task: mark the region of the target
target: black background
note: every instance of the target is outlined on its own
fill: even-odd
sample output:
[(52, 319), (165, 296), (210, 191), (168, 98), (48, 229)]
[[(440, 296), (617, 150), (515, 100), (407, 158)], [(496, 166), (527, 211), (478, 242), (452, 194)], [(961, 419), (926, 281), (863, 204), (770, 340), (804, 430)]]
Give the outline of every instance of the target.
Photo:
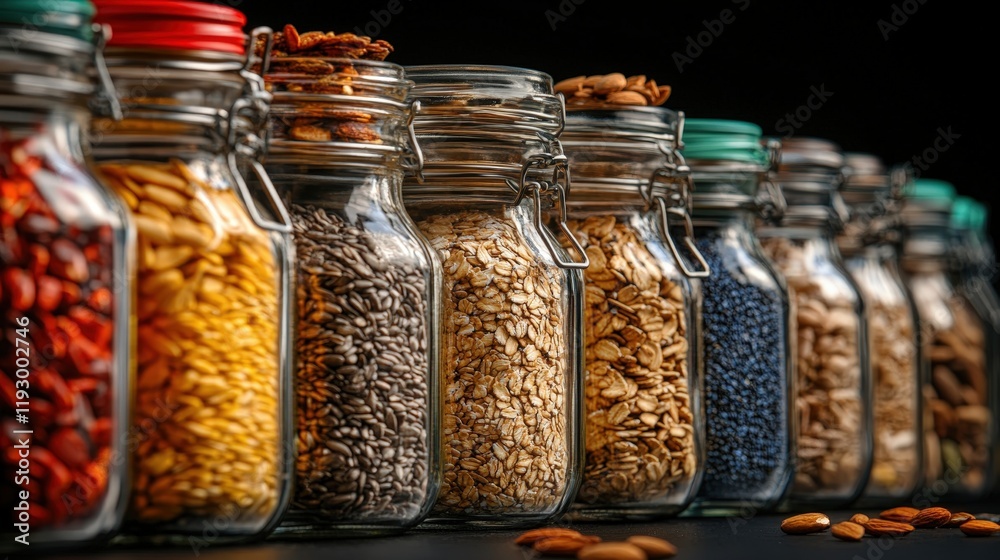
[[(816, 136), (834, 140), (846, 150), (871, 152), (891, 165), (929, 154), (919, 175), (952, 181), (960, 191), (1000, 208), (995, 179), (997, 173), (995, 92), (986, 84), (995, 80), (996, 38), (995, 10), (956, 0), (873, 0), (855, 3), (794, 1), (730, 0), (631, 2), (608, 0), (558, 0), (479, 2), (432, 2), (425, 0), (274, 1), (224, 0), (248, 14), (250, 26), (295, 24), (299, 30), (356, 31), (391, 42), (397, 50), (388, 60), (401, 64), (456, 63), (500, 64), (540, 69), (559, 79), (584, 74), (622, 73), (641, 74), (674, 88), (666, 105), (694, 117), (731, 118), (759, 123), (766, 134)], [(813, 96), (813, 109), (805, 109), (815, 89), (830, 92), (824, 102)], [(785, 114), (810, 115), (795, 129)], [(936, 139), (944, 133), (952, 142), (936, 141), (947, 150), (934, 150)], [(991, 220), (994, 239), (1000, 234), (999, 219)], [(723, 10), (730, 10), (729, 23), (722, 21)]]

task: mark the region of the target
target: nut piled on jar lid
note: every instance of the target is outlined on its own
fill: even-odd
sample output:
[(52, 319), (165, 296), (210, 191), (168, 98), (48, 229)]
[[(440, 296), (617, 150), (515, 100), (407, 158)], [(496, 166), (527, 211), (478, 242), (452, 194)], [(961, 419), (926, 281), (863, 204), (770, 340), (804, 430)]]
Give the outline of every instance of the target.
[(658, 86), (654, 80), (647, 80), (646, 75), (640, 75), (627, 77), (619, 72), (605, 75), (579, 76), (561, 81), (554, 86), (555, 92), (565, 94), (567, 106), (573, 108), (602, 108), (612, 106), (659, 106), (666, 102), (671, 93), (671, 86)]
[[(377, 78), (382, 66), (369, 61), (383, 61), (394, 49), (384, 40), (373, 41), (368, 37), (345, 33), (339, 35), (333, 32), (308, 32), (300, 35), (292, 25), (286, 25), (283, 32), (276, 32), (265, 79), (268, 90), (274, 93), (293, 93), (325, 95), (361, 96), (379, 93), (387, 86)], [(274, 139), (308, 142), (356, 142), (374, 144), (382, 144), (378, 119), (369, 108), (350, 106), (336, 100), (311, 99), (307, 102), (295, 102), (293, 111), (282, 111), (279, 106), (290, 103), (288, 99), (276, 97), (273, 113), (277, 118), (272, 119)], [(259, 40), (255, 47), (257, 56), (263, 56), (265, 43)]]

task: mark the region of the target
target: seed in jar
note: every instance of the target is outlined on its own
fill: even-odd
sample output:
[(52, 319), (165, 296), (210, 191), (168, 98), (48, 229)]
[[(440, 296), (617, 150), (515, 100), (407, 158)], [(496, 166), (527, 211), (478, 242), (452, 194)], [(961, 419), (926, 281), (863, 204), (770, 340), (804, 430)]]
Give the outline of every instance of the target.
[(395, 519), (416, 519), (429, 489), (429, 420), (427, 296), (425, 275), (414, 261), (398, 257), (418, 250), (402, 241), (373, 234), (360, 225), (349, 223), (335, 212), (310, 204), (293, 204), (291, 210), (297, 254), (297, 432), (296, 488), (293, 495), (291, 521), (318, 511), (328, 521)]
[[(909, 493), (916, 483), (915, 476), (919, 472), (918, 419), (918, 382), (916, 340), (913, 316), (904, 300), (897, 304), (886, 301), (880, 293), (866, 293), (869, 304), (869, 319), (872, 349), (871, 355), (874, 389), (874, 418), (873, 429), (874, 453), (869, 485), (866, 492), (878, 495), (903, 496)], [(861, 282), (863, 290), (866, 284)]]
[(785, 276), (795, 300), (797, 312), (797, 357), (796, 370), (798, 390), (796, 401), (799, 419), (798, 458), (793, 492), (807, 494), (830, 491), (836, 495), (850, 495), (862, 476), (864, 446), (862, 440), (866, 428), (862, 406), (861, 349), (859, 345), (862, 319), (855, 310), (855, 295), (847, 283), (833, 277), (812, 278), (801, 270), (801, 263), (807, 258), (802, 247), (785, 238), (775, 237), (763, 240), (763, 246), (769, 258)]
[[(565, 495), (570, 463), (568, 420), (566, 320), (563, 308), (561, 270), (538, 263), (514, 225), (485, 211), (465, 211), (447, 215), (431, 215), (417, 224), (443, 260), (442, 356), (444, 476), (435, 514), (545, 512), (553, 510)], [(510, 265), (510, 277), (494, 272), (499, 263)], [(524, 303), (514, 303), (514, 297), (528, 295)]]
[[(278, 270), (270, 239), (251, 220), (242, 203), (229, 187), (208, 188), (185, 163), (174, 161), (168, 164), (105, 164), (99, 167), (116, 193), (133, 192), (140, 200), (133, 213), (139, 226), (137, 265), (138, 307), (135, 417), (144, 436), (135, 449), (130, 518), (137, 523), (158, 524), (223, 516), (231, 522), (257, 527), (277, 509), (280, 464), (280, 406)], [(188, 202), (164, 214), (152, 209), (146, 188), (134, 189), (135, 183), (172, 189)], [(226, 217), (225, 221), (204, 222), (206, 208), (211, 216)], [(158, 262), (167, 257), (175, 267), (167, 269)]]
[[(569, 222), (569, 229), (580, 239), (593, 264), (585, 271), (585, 372), (586, 455), (583, 481), (576, 499), (583, 504), (639, 503), (666, 500), (682, 502), (697, 469), (693, 421), (688, 384), (686, 302), (678, 285), (671, 281), (642, 243), (634, 228), (610, 215)], [(670, 351), (676, 343), (684, 348), (679, 352)]]
[(771, 495), (777, 490), (769, 485), (779, 479), (790, 460), (785, 396), (787, 389), (785, 327), (786, 317), (778, 287), (752, 284), (737, 270), (730, 272), (732, 259), (718, 234), (707, 234), (697, 237), (697, 246), (712, 271), (711, 280), (703, 282), (702, 324), (705, 362), (706, 468), (699, 495), (707, 499), (728, 500), (758, 499), (759, 495)]

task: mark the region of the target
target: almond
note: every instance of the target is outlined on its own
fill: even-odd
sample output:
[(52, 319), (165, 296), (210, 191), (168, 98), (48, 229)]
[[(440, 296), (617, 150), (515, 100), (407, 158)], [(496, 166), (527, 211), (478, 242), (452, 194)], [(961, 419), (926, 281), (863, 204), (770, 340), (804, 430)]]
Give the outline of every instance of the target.
[(781, 530), (788, 534), (807, 534), (821, 532), (829, 528), (831, 524), (829, 517), (821, 513), (807, 513), (790, 517), (783, 521), (781, 525)]
[(920, 512), (918, 509), (910, 507), (898, 507), (883, 511), (879, 515), (880, 519), (904, 523), (909, 523), (912, 518)]
[(904, 523), (880, 519), (873, 519), (863, 526), (867, 533), (873, 536), (903, 536), (913, 531), (914, 526)]
[(533, 548), (540, 553), (550, 556), (563, 556), (574, 555), (580, 550), (586, 546), (600, 542), (600, 537), (581, 536), (577, 537), (555, 537), (539, 540), (534, 543)]
[(865, 533), (865, 529), (862, 525), (849, 521), (836, 524), (831, 527), (831, 532), (833, 536), (839, 539), (847, 541), (860, 541)]
[(864, 514), (859, 513), (852, 516), (849, 521), (862, 526), (870, 521), (870, 517)]
[(649, 103), (646, 97), (640, 93), (632, 91), (618, 91), (609, 94), (605, 97), (608, 103), (618, 105), (634, 105), (645, 106), (649, 104)]
[(916, 515), (912, 519), (909, 523), (917, 528), (935, 528), (943, 526), (951, 520), (951, 512), (945, 508), (939, 507), (924, 508)]
[(579, 538), (584, 536), (577, 531), (569, 529), (557, 527), (551, 527), (549, 528), (541, 528), (527, 531), (521, 534), (514, 542), (519, 545), (531, 545), (540, 540), (558, 537)]
[(569, 78), (561, 81), (554, 86), (554, 91), (557, 93), (562, 93), (567, 96), (571, 96), (582, 87), (585, 80), (586, 80), (586, 76), (576, 76), (578, 77)]
[(623, 90), (627, 84), (627, 79), (622, 73), (613, 73), (604, 76), (593, 85), (594, 93), (598, 95), (604, 95)]
[(953, 513), (950, 520), (943, 526), (946, 528), (958, 528), (963, 524), (969, 521), (977, 519), (971, 514), (964, 512), (959, 512), (957, 513)]
[(968, 536), (973, 537), (984, 537), (992, 535), (993, 533), (1000, 532), (1000, 524), (985, 520), (980, 519), (977, 519), (966, 522), (959, 527), (961, 531)]
[(640, 548), (633, 544), (625, 542), (606, 542), (587, 546), (581, 549), (577, 554), (578, 560), (647, 560), (646, 553)]
[(652, 560), (672, 557), (677, 554), (677, 548), (671, 543), (663, 539), (650, 536), (637, 535), (629, 537), (626, 541), (638, 547), (644, 551), (648, 559)]

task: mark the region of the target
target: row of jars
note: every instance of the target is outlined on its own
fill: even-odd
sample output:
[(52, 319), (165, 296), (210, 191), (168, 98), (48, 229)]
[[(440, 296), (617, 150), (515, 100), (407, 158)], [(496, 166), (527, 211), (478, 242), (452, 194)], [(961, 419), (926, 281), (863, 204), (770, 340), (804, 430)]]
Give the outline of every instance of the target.
[(536, 524), (568, 513), (574, 519), (636, 519), (678, 514), (740, 514), (808, 504), (838, 505), (983, 497), (997, 475), (995, 344), (1000, 311), (989, 281), (993, 264), (981, 210), (938, 182), (905, 183), (870, 156), (844, 156), (834, 144), (817, 140), (765, 141), (752, 123), (691, 119), (659, 106), (567, 111), (546, 73), (510, 67), (401, 66), (365, 60), (267, 56), (268, 30), (244, 37), (245, 18), (236, 10), (192, 2), (97, 1), (99, 27), (89, 27), (93, 6), (73, 0), (38, 30), (2, 25), (0, 97), (2, 371), (3, 507), (14, 513), (3, 544), (90, 542), (121, 532), (123, 542), (154, 540), (197, 546), (253, 537), (376, 534), (417, 526)]

